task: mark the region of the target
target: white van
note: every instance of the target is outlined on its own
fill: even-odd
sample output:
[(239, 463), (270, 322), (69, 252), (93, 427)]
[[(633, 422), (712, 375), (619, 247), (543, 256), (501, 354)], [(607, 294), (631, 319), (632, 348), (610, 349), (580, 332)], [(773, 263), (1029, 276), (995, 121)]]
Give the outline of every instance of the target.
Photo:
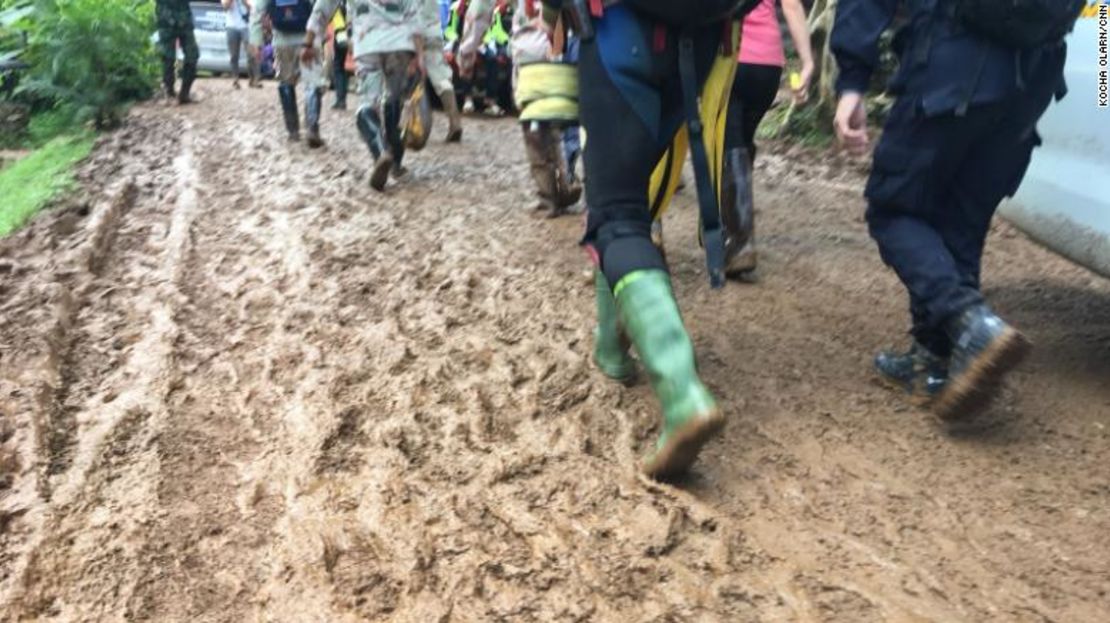
[(1017, 195), (1001, 207), (1000, 213), (1008, 220), (1047, 247), (1103, 275), (1110, 277), (1110, 106), (1107, 82), (1110, 63), (1107, 37), (1110, 23), (1110, 0), (1089, 0), (1089, 4), (1068, 41), (1068, 55), (1065, 73), (1069, 92), (1065, 99), (1051, 106), (1038, 126), (1044, 144), (1035, 151), (1029, 170)]

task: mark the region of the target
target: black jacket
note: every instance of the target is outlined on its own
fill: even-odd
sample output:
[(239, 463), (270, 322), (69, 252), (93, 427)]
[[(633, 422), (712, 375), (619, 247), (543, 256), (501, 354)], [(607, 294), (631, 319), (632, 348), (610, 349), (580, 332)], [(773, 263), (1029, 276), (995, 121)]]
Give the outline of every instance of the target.
[(1067, 52), (1062, 44), (1022, 52), (998, 45), (966, 30), (952, 18), (945, 4), (948, 0), (840, 0), (831, 39), (831, 46), (840, 70), (836, 90), (866, 92), (879, 59), (879, 39), (900, 11), (906, 21), (895, 37), (895, 49), (901, 63), (890, 87), (891, 92), (900, 96), (915, 98), (921, 111), (929, 116), (963, 109), (971, 105), (1001, 101), (1021, 91), (1028, 80), (1054, 80), (1057, 94), (1063, 96), (1064, 86), (1059, 57)]

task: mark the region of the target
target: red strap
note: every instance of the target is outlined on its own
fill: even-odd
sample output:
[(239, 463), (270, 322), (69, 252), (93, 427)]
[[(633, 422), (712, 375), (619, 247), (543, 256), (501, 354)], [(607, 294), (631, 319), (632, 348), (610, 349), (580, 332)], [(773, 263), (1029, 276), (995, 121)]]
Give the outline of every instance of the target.
[(589, 7), (591, 15), (595, 18), (599, 18), (603, 17), (604, 9), (602, 0), (589, 0)]
[(526, 16), (531, 19), (536, 17), (538, 13), (536, 8), (536, 4), (535, 0), (526, 0), (525, 9)]
[(654, 28), (653, 41), (653, 51), (656, 53), (661, 53), (666, 50), (667, 38), (667, 29), (665, 25), (660, 23), (657, 23)]

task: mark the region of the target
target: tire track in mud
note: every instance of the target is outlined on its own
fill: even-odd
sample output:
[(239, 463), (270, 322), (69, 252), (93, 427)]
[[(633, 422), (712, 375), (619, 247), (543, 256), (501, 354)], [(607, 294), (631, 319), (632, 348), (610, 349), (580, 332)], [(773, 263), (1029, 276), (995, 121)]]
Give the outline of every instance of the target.
[[(55, 364), (62, 368), (55, 394), (57, 403), (49, 407), (50, 425), (72, 438), (64, 444), (49, 436), (44, 461), (48, 479), (38, 530), (13, 576), (5, 603), (21, 605), (22, 617), (100, 618), (121, 615), (117, 609), (142, 572), (135, 566), (136, 541), (156, 507), (150, 489), (157, 480), (159, 466), (149, 450), (165, 417), (164, 399), (172, 382), (173, 303), (181, 272), (177, 268), (187, 250), (189, 221), (195, 208), (187, 144), (170, 177), (180, 181), (176, 200), (168, 211), (159, 201), (137, 199), (133, 182), (125, 182), (117, 200), (90, 220), (88, 241), (74, 253), (74, 265), (85, 274), (60, 273), (68, 281), (71, 313), (60, 316), (64, 335)], [(122, 308), (116, 298), (121, 283), (142, 274), (143, 289)], [(149, 163), (131, 168), (144, 170), (139, 184), (148, 189), (164, 177)], [(77, 412), (76, 418), (59, 422), (57, 413), (61, 408)], [(136, 144), (126, 132), (118, 142), (125, 148)], [(163, 147), (177, 144), (171, 130)], [(84, 594), (87, 598), (72, 600), (75, 594)]]
[[(1097, 312), (1110, 290), (1001, 231), (993, 254), (1004, 307), (1027, 298), (1027, 276), (1008, 267), (1035, 265), (1040, 295), (1019, 320), (1054, 344), (984, 423), (987, 434), (945, 432), (869, 384), (862, 355), (901, 327), (896, 286), (876, 260), (847, 189), (859, 182), (811, 163), (765, 159), (763, 282), (709, 293), (689, 225), (695, 212), (687, 196), (672, 211), (667, 237), (675, 281), (707, 381), (730, 409), (730, 427), (680, 488), (639, 479), (634, 466), (659, 426), (650, 388), (613, 386), (590, 367), (592, 307), (574, 222), (533, 220), (515, 124), (472, 119), (463, 146), (433, 145), (408, 159), (411, 177), (380, 196), (365, 187), (368, 158), (348, 112), (325, 116), (323, 152), (287, 144), (271, 118), (273, 92), (214, 93), (224, 82), (208, 81), (200, 107), (136, 110), (123, 149), (97, 149), (86, 184), (127, 172), (138, 189), (133, 207), (119, 218), (97, 277), (77, 290), (66, 402), (76, 421), (71, 466), (50, 479), (53, 497), (26, 499), (0, 532), (0, 569), (25, 559), (24, 572), (0, 577), (0, 606), (10, 619), (364, 621), (593, 620), (832, 621), (907, 620), (1101, 620), (1108, 553), (1095, 539), (1109, 526), (1108, 434), (1090, 434), (1100, 415), (1085, 405), (1110, 398), (1094, 388), (1110, 328)], [(38, 241), (13, 264), (15, 306), (0, 302), (21, 362), (34, 355), (36, 307), (27, 269), (51, 253)], [(0, 374), (6, 412), (27, 397), (8, 398), (23, 378)], [(1058, 315), (1087, 322), (1080, 337), (1052, 327)], [(20, 492), (45, 468), (35, 458), (14, 480)], [(27, 426), (16, 417), (17, 462), (26, 463)], [(1069, 379), (1041, 379), (1057, 368), (1078, 373)], [(1083, 400), (1068, 402), (1056, 382)], [(54, 231), (35, 240), (66, 240)]]

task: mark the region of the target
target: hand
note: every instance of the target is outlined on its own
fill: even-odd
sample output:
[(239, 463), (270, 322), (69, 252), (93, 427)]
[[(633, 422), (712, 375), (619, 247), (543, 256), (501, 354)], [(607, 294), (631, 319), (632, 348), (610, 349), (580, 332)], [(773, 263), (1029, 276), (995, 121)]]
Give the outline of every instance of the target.
[(460, 77), (465, 80), (472, 80), (477, 56), (474, 52), (468, 53), (464, 53), (460, 50), (456, 57), (456, 63)]
[(302, 47), (301, 58), (302, 63), (306, 65), (311, 65), (315, 64), (317, 57), (317, 49), (312, 45), (307, 43)]
[(869, 146), (866, 107), (862, 94), (855, 92), (847, 91), (841, 94), (837, 107), (834, 120), (834, 128), (839, 141), (851, 154), (858, 156), (866, 154)]
[(810, 88), (815, 69), (814, 64), (811, 62), (807, 64), (804, 64), (800, 73), (800, 79), (797, 88), (792, 90), (794, 103), (799, 106), (803, 105), (808, 101)]

